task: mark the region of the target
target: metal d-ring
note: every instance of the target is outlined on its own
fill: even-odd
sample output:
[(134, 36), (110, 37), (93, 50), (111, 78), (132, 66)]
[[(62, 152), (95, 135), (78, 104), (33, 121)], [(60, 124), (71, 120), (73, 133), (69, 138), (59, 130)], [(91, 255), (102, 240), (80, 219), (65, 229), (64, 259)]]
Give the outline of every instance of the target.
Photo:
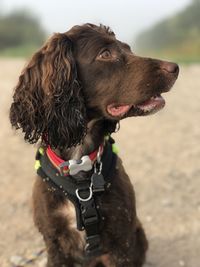
[(75, 191), (76, 195), (79, 200), (84, 202), (88, 201), (92, 198), (93, 192), (92, 193), (92, 188), (90, 185), (89, 190), (89, 196), (86, 198), (84, 198), (80, 197), (79, 193), (79, 189), (75, 189), (77, 190)]

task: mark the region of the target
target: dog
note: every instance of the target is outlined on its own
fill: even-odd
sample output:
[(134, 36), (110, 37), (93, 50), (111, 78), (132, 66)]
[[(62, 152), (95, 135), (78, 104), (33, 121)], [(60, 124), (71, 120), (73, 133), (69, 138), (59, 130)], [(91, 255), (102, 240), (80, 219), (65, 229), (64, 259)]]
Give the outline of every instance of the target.
[[(169, 91), (178, 77), (179, 69), (177, 64), (150, 58), (137, 57), (132, 51), (129, 45), (116, 39), (115, 35), (110, 28), (102, 25), (98, 26), (89, 23), (79, 26), (75, 26), (67, 32), (54, 34), (32, 58), (22, 72), (14, 92), (13, 101), (10, 110), (10, 120), (13, 127), (22, 130), (25, 141), (32, 144), (40, 142), (40, 148), (36, 158), (38, 174), (33, 191), (33, 207), (35, 224), (43, 236), (46, 245), (48, 257), (47, 267), (73, 267), (77, 266), (98, 267), (140, 267), (144, 264), (148, 243), (142, 225), (137, 217), (134, 190), (129, 178), (125, 171), (121, 160), (114, 150), (114, 142), (110, 135), (116, 130), (119, 121), (127, 117), (136, 116), (145, 116), (156, 113), (164, 107), (165, 101), (161, 94)], [(69, 190), (70, 185), (73, 189)]]

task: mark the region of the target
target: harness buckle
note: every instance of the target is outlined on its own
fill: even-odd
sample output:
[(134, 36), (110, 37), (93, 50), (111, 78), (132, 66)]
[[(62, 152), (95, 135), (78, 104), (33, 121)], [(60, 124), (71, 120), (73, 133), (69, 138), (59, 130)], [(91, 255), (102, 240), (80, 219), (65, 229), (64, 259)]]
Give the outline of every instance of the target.
[(106, 191), (105, 190), (105, 181), (103, 175), (100, 173), (93, 173), (92, 177), (91, 178), (91, 182), (93, 190), (94, 193), (98, 193)]

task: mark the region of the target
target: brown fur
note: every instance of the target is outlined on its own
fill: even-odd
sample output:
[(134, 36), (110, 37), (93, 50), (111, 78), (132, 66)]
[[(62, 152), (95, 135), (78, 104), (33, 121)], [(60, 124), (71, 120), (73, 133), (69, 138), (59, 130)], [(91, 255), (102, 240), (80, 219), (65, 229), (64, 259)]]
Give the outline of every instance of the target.
[[(45, 147), (45, 139), (57, 153), (65, 159), (78, 159), (83, 155), (88, 154), (99, 146), (103, 141), (105, 135), (113, 132), (119, 120), (129, 116), (145, 115), (132, 108), (122, 117), (114, 117), (109, 114), (106, 107), (112, 103), (119, 105), (137, 105), (153, 96), (169, 90), (178, 76), (178, 68), (175, 64), (148, 58), (142, 58), (133, 54), (128, 45), (117, 40), (114, 34), (110, 29), (103, 26), (99, 27), (91, 24), (86, 24), (82, 26), (76, 26), (66, 33), (54, 35), (33, 57), (20, 76), (18, 85), (15, 90), (14, 101), (11, 107), (10, 116), (12, 125), (16, 128), (22, 128), (25, 140), (31, 143), (35, 143), (42, 137), (41, 144)], [(134, 189), (124, 169), (121, 161), (118, 156), (116, 167), (112, 179), (111, 189), (100, 198), (100, 206), (104, 222), (101, 228), (101, 240), (105, 254), (82, 265), (86, 267), (141, 267), (145, 259), (145, 254), (148, 246), (145, 235), (136, 213)], [(34, 220), (36, 225), (43, 236), (47, 247), (48, 257), (47, 267), (73, 267), (77, 259), (82, 260), (85, 243), (84, 234), (76, 229), (74, 206), (58, 192), (60, 191), (51, 192), (46, 183), (42, 182), (41, 178), (37, 177), (33, 190)], [(106, 49), (110, 51), (112, 57), (108, 55), (101, 56)], [(82, 172), (78, 175), (87, 175)]]

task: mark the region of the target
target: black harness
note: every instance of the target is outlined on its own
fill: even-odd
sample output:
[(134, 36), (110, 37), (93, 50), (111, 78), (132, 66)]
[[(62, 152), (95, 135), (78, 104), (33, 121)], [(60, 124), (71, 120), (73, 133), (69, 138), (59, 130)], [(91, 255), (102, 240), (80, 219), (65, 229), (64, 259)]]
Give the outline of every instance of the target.
[(39, 163), (37, 170), (37, 174), (42, 178), (44, 182), (48, 182), (53, 191), (58, 190), (75, 205), (77, 224), (77, 229), (81, 231), (85, 229), (86, 237), (86, 243), (85, 252), (87, 257), (91, 257), (103, 254), (100, 239), (100, 233), (102, 225), (103, 217), (100, 210), (99, 201), (100, 197), (110, 188), (112, 181), (111, 182), (116, 163), (116, 153), (114, 153), (112, 147), (114, 141), (111, 137), (105, 142), (104, 151), (100, 162), (95, 163), (92, 170), (86, 173), (86, 178), (81, 178), (77, 176), (64, 176), (54, 166), (49, 159), (46, 153), (41, 153), (39, 149), (36, 155), (36, 159)]

